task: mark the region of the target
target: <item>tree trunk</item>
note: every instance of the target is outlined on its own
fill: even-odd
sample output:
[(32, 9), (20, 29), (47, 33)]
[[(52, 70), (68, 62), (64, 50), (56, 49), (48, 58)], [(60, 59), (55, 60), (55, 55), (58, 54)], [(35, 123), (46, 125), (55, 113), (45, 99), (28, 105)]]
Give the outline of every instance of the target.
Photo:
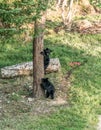
[(66, 23), (70, 23), (72, 19), (73, 15), (73, 0), (70, 0), (69, 9), (68, 14), (66, 19)]
[[(59, 7), (60, 5), (61, 9), (61, 14), (64, 25), (66, 25), (71, 22), (73, 15), (75, 11), (74, 10), (76, 9), (73, 9), (73, 4), (74, 0), (69, 0), (71, 1), (65, 0), (58, 0), (57, 7)], [(69, 2), (69, 6), (68, 4)]]
[(36, 20), (34, 28), (35, 28), (35, 33), (34, 31), (35, 35), (33, 41), (33, 95), (34, 97), (38, 97), (39, 98), (43, 96), (43, 94), (42, 90), (40, 86), (41, 80), (44, 76), (44, 65), (43, 60), (44, 62), (43, 57), (43, 55), (39, 53), (42, 51), (43, 51), (43, 46), (44, 38), (43, 40), (44, 35), (45, 21), (46, 21), (45, 17), (45, 13), (38, 22), (38, 20)]

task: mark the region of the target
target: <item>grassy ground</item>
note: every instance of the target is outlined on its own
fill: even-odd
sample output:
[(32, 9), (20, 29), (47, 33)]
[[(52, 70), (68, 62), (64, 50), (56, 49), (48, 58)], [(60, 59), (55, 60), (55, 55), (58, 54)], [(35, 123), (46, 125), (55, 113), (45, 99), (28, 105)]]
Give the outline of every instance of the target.
[[(9, 116), (11, 115), (9, 114), (5, 116), (0, 120), (0, 124), (1, 130), (53, 130), (51, 129), (58, 130), (91, 130), (95, 129), (95, 127), (97, 120), (97, 113), (101, 114), (100, 108), (101, 100), (101, 71), (100, 73), (101, 67), (101, 34), (87, 35), (82, 35), (75, 33), (65, 33), (62, 31), (58, 34), (50, 35), (45, 38), (45, 47), (50, 47), (53, 51), (51, 57), (58, 57), (60, 60), (63, 74), (66, 76), (68, 71), (71, 69), (70, 63), (72, 62), (76, 62), (77, 61), (81, 63), (85, 61), (86, 60), (87, 62), (83, 65), (73, 70), (68, 79), (71, 84), (67, 93), (68, 97), (69, 107), (67, 106), (62, 107), (62, 108), (58, 106), (55, 112), (51, 112), (45, 115), (42, 114), (37, 116), (33, 115), (31, 111), (20, 113), (18, 113), (18, 115)], [(15, 64), (20, 62), (29, 61), (32, 59), (32, 45), (31, 43), (27, 44), (20, 43), (16, 41), (8, 41), (4, 44), (0, 44), (0, 67)]]
[(19, 63), (24, 61), (28, 61), (32, 59), (32, 48), (31, 43), (27, 44), (25, 44), (16, 40), (12, 39), (10, 39), (2, 43), (0, 43), (0, 68), (5, 66), (14, 64)]

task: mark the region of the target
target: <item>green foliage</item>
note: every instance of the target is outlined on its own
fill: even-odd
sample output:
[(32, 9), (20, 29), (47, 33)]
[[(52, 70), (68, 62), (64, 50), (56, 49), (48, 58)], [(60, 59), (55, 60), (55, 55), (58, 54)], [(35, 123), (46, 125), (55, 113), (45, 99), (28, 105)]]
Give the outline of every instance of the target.
[(93, 4), (93, 5), (98, 7), (101, 8), (101, 1), (99, 0), (90, 0), (91, 4)]
[(37, 20), (35, 19), (39, 19), (41, 15), (41, 12), (46, 10), (48, 6), (48, 0), (40, 0), (36, 1), (32, 0), (25, 1), (27, 0), (16, 0), (12, 2), (4, 1), (3, 0), (0, 4), (0, 21), (2, 25), (0, 29), (0, 35), (2, 39), (2, 37), (6, 37), (6, 38), (11, 36), (15, 34), (15, 33), (19, 33), (19, 29), (21, 31), (25, 29), (23, 26), (26, 22), (27, 25), (27, 23), (31, 23), (32, 22)]

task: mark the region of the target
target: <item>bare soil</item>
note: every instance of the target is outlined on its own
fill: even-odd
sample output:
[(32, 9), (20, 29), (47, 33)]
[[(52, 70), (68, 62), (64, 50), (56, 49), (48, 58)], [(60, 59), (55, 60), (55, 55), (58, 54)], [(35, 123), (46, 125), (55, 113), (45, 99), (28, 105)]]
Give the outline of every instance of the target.
[(19, 115), (23, 113), (31, 112), (31, 114), (35, 115), (49, 113), (57, 110), (58, 106), (62, 107), (67, 106), (68, 106), (68, 101), (67, 103), (68, 98), (67, 93), (69, 84), (61, 74), (59, 74), (58, 78), (56, 73), (51, 75), (52, 78), (50, 79), (53, 83), (55, 86), (56, 90), (55, 95), (55, 99), (46, 99), (44, 96), (42, 99), (32, 98), (32, 84), (33, 80), (31, 76), (12, 78), (14, 79), (0, 79), (0, 116), (3, 117), (8, 115), (9, 116), (14, 116)]

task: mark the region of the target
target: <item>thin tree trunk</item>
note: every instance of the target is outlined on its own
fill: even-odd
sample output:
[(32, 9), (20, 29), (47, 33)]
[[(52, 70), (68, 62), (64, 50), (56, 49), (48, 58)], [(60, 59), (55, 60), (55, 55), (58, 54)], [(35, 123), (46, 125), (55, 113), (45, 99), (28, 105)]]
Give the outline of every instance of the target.
[(70, 0), (69, 10), (66, 20), (67, 23), (70, 23), (72, 19), (73, 15), (73, 6), (72, 8), (73, 4), (73, 0)]
[(34, 97), (38, 97), (39, 98), (43, 96), (43, 94), (42, 90), (40, 86), (41, 80), (44, 76), (44, 70), (43, 55), (39, 53), (42, 51), (43, 51), (44, 34), (45, 23), (46, 19), (45, 18), (45, 13), (38, 22), (37, 20), (35, 23), (34, 29), (35, 27), (35, 36), (33, 40), (33, 93)]
[(62, 7), (62, 14), (61, 14), (63, 22), (64, 22), (65, 25), (66, 23), (66, 14), (67, 10), (66, 12), (67, 4), (67, 0), (63, 0)]

